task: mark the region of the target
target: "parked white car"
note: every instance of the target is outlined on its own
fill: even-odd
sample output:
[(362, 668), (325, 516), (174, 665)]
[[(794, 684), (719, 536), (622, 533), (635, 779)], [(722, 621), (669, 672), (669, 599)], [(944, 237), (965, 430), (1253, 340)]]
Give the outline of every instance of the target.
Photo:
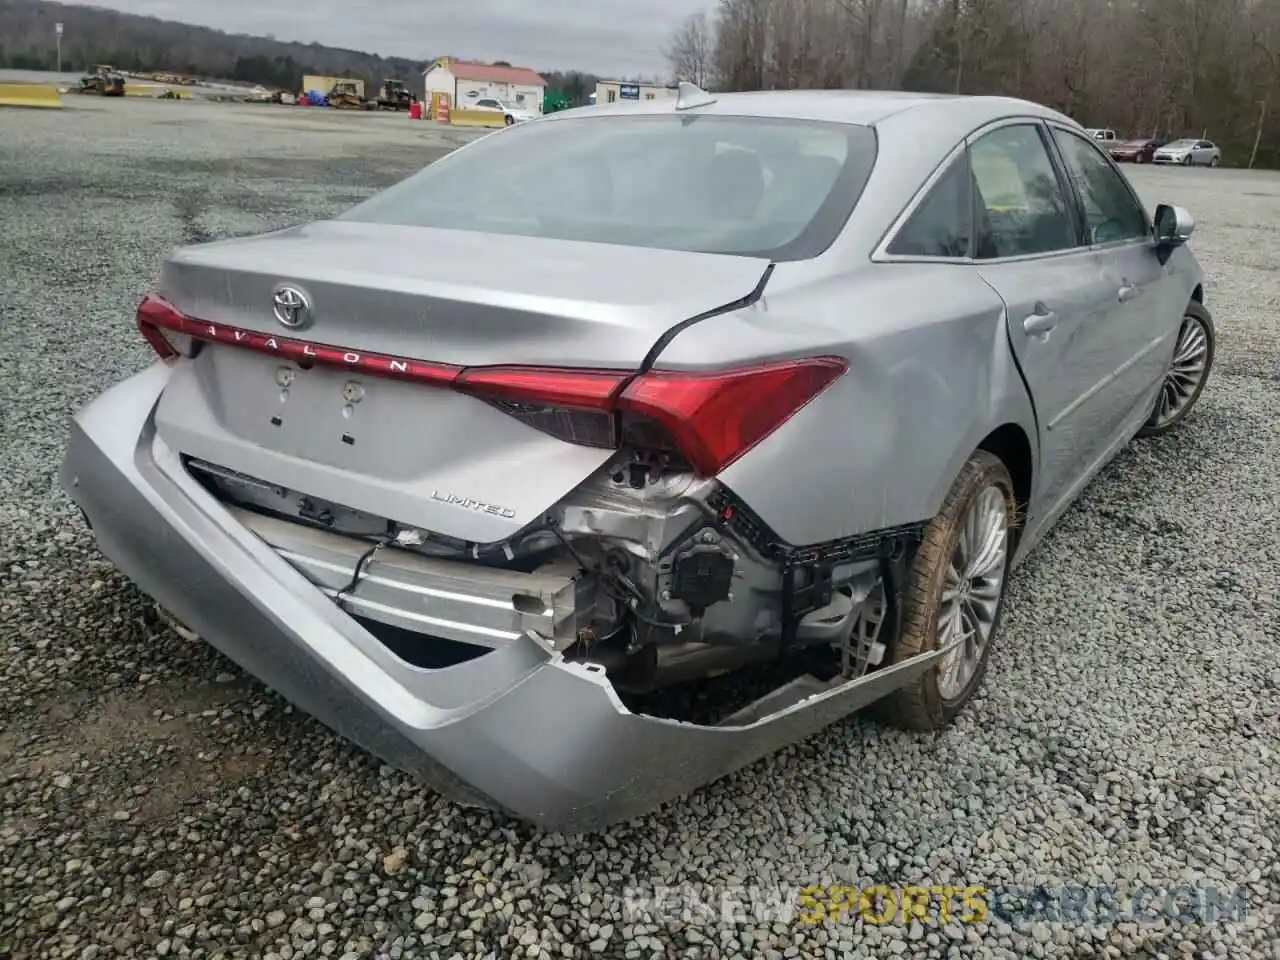
[(1117, 140), (1116, 134), (1114, 130), (1107, 128), (1087, 128), (1085, 132), (1096, 140), (1108, 145)]
[(477, 110), (501, 112), (505, 118), (506, 125), (510, 126), (516, 123), (534, 119), (538, 116), (537, 111), (523, 107), (511, 106), (496, 98), (481, 98), (472, 105), (471, 109)]
[(1153, 156), (1153, 162), (1169, 164), (1219, 166), (1221, 158), (1221, 151), (1216, 145), (1209, 141), (1201, 139), (1177, 139), (1157, 149)]

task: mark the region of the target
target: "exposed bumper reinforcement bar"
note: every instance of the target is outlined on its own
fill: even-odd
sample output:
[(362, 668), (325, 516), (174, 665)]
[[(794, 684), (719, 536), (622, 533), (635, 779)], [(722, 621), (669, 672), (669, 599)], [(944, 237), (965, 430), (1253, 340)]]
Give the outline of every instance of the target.
[(742, 725), (709, 727), (634, 714), (622, 705), (600, 668), (566, 661), (528, 633), (502, 644), (486, 655), (438, 670), (413, 667), (395, 656), (187, 474), (175, 453), (155, 438), (151, 415), (170, 370), (158, 364), (111, 389), (77, 414), (62, 473), (63, 486), (89, 517), (103, 552), (145, 591), (220, 651), (326, 725), (391, 765), (408, 771), (451, 798), (504, 811), (549, 829), (587, 831), (636, 815), (729, 773), (870, 703), (934, 666), (947, 650), (925, 655), (827, 690)]
[[(357, 583), (343, 593), (341, 603), (352, 612), (372, 620), (450, 640), (491, 648), (513, 642), (531, 631), (551, 641), (557, 649), (566, 649), (577, 637), (577, 567), (544, 568), (532, 573), (520, 573), (428, 558), (389, 546), (372, 557), (363, 567)], [(229, 506), (227, 511), (332, 598), (352, 581), (354, 571), (369, 545), (363, 541)]]

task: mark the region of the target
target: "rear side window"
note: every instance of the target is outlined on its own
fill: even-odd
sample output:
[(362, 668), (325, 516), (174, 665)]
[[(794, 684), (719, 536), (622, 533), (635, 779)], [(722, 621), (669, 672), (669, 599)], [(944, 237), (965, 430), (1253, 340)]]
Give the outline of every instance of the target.
[(887, 250), (890, 255), (950, 258), (964, 258), (970, 255), (970, 228), (972, 209), (972, 179), (966, 153), (962, 151), (951, 163), (897, 234)]
[(969, 150), (976, 192), (976, 256), (984, 259), (1041, 254), (1073, 248), (1077, 243), (1075, 229), (1060, 181), (1036, 124), (1015, 124), (998, 128), (972, 141)]
[(771, 118), (673, 114), (553, 119), (506, 128), (444, 158), (344, 214), (346, 220), (763, 257), (782, 260), (809, 258), (824, 250), (840, 232), (858, 200), (876, 159), (876, 133), (866, 126)]

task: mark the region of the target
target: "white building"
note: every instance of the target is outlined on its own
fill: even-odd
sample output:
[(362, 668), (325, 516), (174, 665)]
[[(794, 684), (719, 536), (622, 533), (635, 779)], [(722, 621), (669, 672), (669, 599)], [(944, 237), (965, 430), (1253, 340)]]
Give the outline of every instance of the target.
[(669, 86), (626, 82), (615, 80), (602, 80), (597, 83), (596, 91), (592, 98), (593, 102), (600, 105), (618, 102), (635, 102), (676, 97), (678, 91), (676, 86)]
[(486, 64), (447, 58), (442, 58), (429, 65), (424, 72), (425, 99), (431, 103), (433, 92), (448, 95), (452, 109), (464, 110), (477, 100), (484, 98), (495, 98), (512, 107), (519, 107), (541, 113), (546, 84), (544, 79), (534, 71), (526, 68)]

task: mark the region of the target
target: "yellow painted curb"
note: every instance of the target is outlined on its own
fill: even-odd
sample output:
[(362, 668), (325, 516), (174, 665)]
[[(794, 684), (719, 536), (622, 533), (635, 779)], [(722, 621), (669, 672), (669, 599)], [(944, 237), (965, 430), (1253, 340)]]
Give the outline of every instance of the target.
[(55, 87), (38, 84), (0, 83), (0, 106), (43, 108), (61, 108), (63, 104)]

